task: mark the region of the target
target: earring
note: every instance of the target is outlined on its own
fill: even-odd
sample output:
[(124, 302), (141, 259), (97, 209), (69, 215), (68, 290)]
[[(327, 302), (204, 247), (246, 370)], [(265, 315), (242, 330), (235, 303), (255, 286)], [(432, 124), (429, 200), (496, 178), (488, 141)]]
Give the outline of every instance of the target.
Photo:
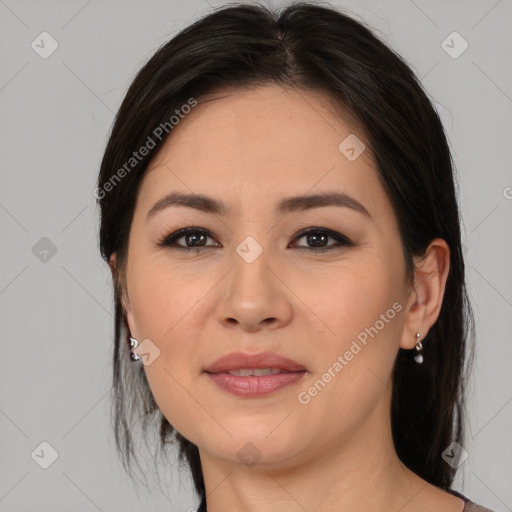
[(416, 334), (416, 347), (415, 345), (416, 352), (416, 356), (415, 354), (414, 359), (418, 364), (422, 364), (424, 359), (423, 358), (422, 351), (423, 347), (420, 338), (420, 334), (418, 331)]
[(132, 337), (130, 337), (130, 346), (131, 348), (130, 353), (130, 357), (132, 360), (133, 361), (140, 361), (141, 359), (141, 357), (137, 354), (134, 353), (132, 349), (137, 348), (139, 343), (137, 342), (139, 341)]

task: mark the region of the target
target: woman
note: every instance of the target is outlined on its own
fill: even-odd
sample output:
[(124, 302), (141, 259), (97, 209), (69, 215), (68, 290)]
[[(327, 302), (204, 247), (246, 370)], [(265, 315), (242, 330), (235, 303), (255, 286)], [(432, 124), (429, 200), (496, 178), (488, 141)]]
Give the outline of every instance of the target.
[(457, 469), (464, 461), (463, 394), (473, 333), (473, 319), (466, 293), (457, 201), (450, 153), (440, 119), (408, 65), (361, 24), (336, 10), (304, 3), (292, 5), (278, 13), (253, 4), (226, 6), (199, 20), (161, 47), (139, 72), (120, 107), (102, 162), (96, 193), (101, 210), (100, 247), (113, 273), (116, 309), (114, 365), (114, 418), (116, 442), (128, 470), (133, 455), (131, 427), (141, 417), (145, 429), (152, 419), (159, 423), (162, 452), (175, 439), (182, 459), (188, 463), (201, 502), (199, 510), (269, 510), (460, 511), (486, 510), (450, 488)]

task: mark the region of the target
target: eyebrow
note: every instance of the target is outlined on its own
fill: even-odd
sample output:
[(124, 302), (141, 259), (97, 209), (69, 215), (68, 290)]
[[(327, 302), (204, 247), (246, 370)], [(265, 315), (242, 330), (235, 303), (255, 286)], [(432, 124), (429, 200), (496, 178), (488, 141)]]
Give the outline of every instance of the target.
[[(298, 211), (303, 211), (315, 208), (333, 206), (349, 208), (371, 218), (369, 211), (358, 201), (345, 193), (335, 192), (322, 193), (288, 197), (279, 201), (276, 207), (276, 212), (282, 214)], [(203, 212), (222, 215), (226, 215), (227, 210), (223, 202), (208, 196), (200, 194), (187, 194), (176, 192), (172, 192), (158, 200), (149, 211), (147, 215), (148, 219), (157, 213), (169, 207), (174, 206), (189, 207)]]

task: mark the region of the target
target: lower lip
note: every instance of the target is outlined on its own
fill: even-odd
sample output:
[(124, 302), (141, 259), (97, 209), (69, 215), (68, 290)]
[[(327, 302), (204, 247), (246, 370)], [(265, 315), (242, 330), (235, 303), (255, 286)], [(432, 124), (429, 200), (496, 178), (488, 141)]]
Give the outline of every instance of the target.
[(237, 376), (225, 373), (212, 374), (208, 372), (208, 375), (220, 388), (237, 396), (250, 397), (260, 397), (276, 391), (299, 381), (306, 373), (306, 371), (290, 372), (261, 376)]

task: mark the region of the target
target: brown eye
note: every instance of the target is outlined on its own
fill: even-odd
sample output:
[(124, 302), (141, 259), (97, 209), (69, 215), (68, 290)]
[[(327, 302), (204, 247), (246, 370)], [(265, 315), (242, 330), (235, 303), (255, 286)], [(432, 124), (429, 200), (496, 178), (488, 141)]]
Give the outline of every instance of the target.
[[(342, 234), (323, 228), (309, 228), (301, 232), (294, 240), (298, 240), (304, 238), (309, 246), (298, 246), (302, 249), (315, 252), (324, 252), (328, 250), (336, 249), (344, 246), (353, 245), (349, 239)], [(337, 243), (335, 244), (328, 244), (328, 239), (334, 239)]]
[[(157, 245), (164, 247), (169, 247), (186, 251), (194, 251), (198, 252), (202, 247), (213, 247), (210, 245), (206, 245), (207, 238), (211, 238), (211, 234), (207, 231), (203, 229), (193, 228), (184, 228), (168, 235), (161, 240)], [(182, 238), (184, 243), (178, 243)], [(219, 245), (212, 245), (217, 246)]]

